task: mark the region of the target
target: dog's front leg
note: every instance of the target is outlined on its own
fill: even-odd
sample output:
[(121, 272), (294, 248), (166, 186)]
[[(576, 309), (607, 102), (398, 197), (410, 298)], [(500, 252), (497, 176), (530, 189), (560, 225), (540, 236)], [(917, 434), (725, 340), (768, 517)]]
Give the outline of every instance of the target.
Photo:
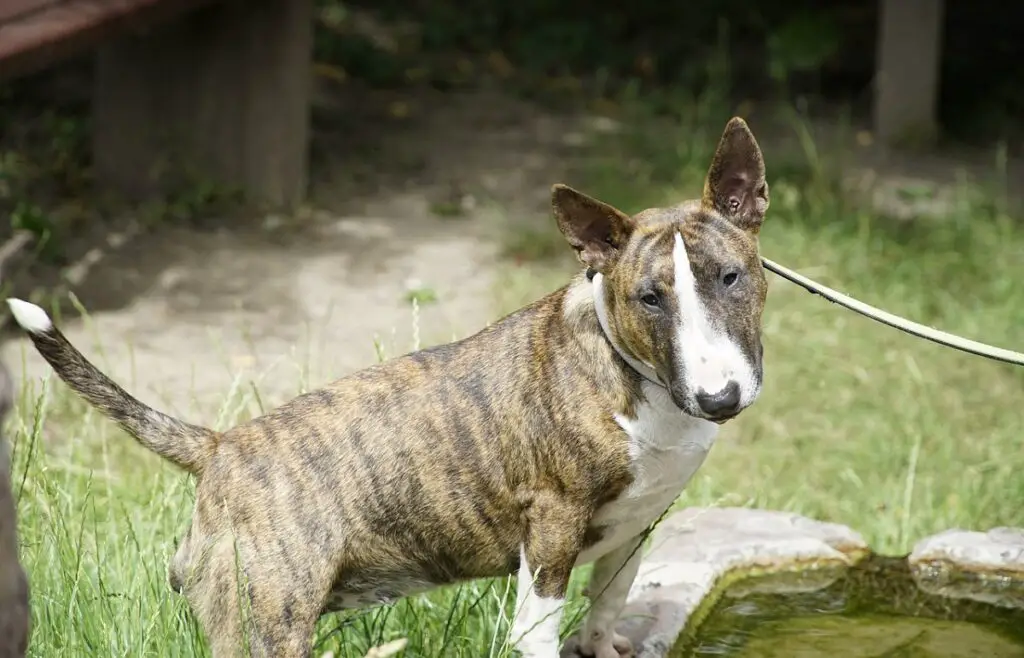
[(597, 658), (619, 658), (632, 653), (632, 647), (629, 640), (615, 631), (615, 625), (624, 606), (628, 593), (637, 574), (641, 559), (643, 535), (628, 541), (620, 547), (601, 557), (595, 562), (588, 586), (588, 594), (591, 599), (591, 605), (580, 636), (580, 653)]
[(560, 624), (570, 575), (582, 545), (582, 539), (591, 513), (585, 506), (568, 502), (555, 494), (541, 492), (535, 495), (527, 514), (529, 519), (526, 540), (521, 547), (516, 609), (512, 627), (512, 642), (524, 658), (558, 658), (560, 646)]

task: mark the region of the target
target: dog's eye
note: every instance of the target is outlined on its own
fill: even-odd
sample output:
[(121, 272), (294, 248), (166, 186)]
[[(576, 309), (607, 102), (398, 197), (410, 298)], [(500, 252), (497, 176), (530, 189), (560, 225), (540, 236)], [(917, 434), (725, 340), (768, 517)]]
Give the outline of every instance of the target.
[(656, 308), (660, 306), (660, 299), (656, 294), (652, 293), (648, 293), (641, 297), (641, 301), (646, 305), (650, 307)]
[(729, 271), (724, 275), (722, 279), (722, 283), (727, 287), (731, 287), (738, 281), (739, 277), (739, 273), (734, 271)]

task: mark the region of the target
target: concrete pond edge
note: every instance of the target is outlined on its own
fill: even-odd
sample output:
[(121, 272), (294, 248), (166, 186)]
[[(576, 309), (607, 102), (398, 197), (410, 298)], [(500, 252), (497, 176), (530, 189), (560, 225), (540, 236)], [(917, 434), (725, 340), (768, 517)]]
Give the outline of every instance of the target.
[[(859, 532), (841, 524), (818, 521), (794, 513), (736, 507), (689, 507), (671, 514), (653, 531), (617, 629), (633, 642), (636, 658), (668, 658), (684, 631), (698, 627), (729, 587), (753, 576), (789, 573), (802, 575), (788, 585), (801, 591), (813, 591), (829, 585), (873, 552)], [(1003, 591), (1013, 586), (1024, 593), (1024, 529), (1000, 527), (983, 532), (951, 529), (921, 539), (906, 558), (922, 591), (998, 604)], [(562, 651), (562, 658), (579, 657), (577, 638), (571, 637)], [(980, 581), (986, 584), (982, 589), (975, 585)]]

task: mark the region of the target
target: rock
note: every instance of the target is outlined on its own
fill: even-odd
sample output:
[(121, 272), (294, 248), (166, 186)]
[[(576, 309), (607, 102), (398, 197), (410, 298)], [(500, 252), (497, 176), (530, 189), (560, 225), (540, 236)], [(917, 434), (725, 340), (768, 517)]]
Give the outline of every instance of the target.
[(915, 545), (908, 559), (914, 577), (919, 587), (926, 592), (957, 598), (965, 598), (1006, 607), (1024, 607), (1024, 528), (997, 527), (985, 532), (952, 529), (924, 538)]
[(998, 527), (985, 532), (952, 529), (924, 538), (915, 545), (908, 559), (913, 569), (936, 563), (945, 563), (960, 570), (982, 574), (1000, 572), (1015, 575), (1024, 580), (1024, 529), (1016, 528)]
[[(754, 571), (759, 573), (782, 572), (797, 568), (811, 572), (830, 567), (847, 567), (870, 551), (860, 535), (846, 526), (820, 522), (791, 513), (741, 508), (688, 508), (669, 517), (654, 532), (617, 628), (633, 642), (637, 658), (661, 658), (668, 655), (692, 614), (713, 591), (717, 583), (727, 574)], [(578, 655), (574, 637), (561, 652), (565, 658)], [(807, 585), (812, 588), (822, 587), (820, 579), (810, 578)]]

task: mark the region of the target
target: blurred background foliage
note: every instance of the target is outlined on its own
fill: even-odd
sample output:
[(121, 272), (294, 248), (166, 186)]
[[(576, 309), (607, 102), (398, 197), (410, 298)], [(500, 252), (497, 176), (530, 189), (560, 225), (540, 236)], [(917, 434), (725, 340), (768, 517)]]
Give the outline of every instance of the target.
[[(438, 66), (447, 56), (476, 57), (498, 72), (525, 78), (573, 78), (590, 92), (612, 95), (628, 90), (656, 96), (666, 88), (699, 94), (705, 87), (725, 85), (735, 101), (781, 95), (829, 103), (844, 103), (866, 112), (871, 96), (879, 2), (872, 0), (836, 0), (828, 4), (806, 0), (697, 0), (685, 3), (638, 0), (632, 2), (527, 0), (504, 4), (487, 0), (358, 0), (343, 4), (333, 0), (318, 0), (326, 29), (318, 30), (316, 45), (317, 60), (333, 63), (377, 86), (401, 85), (414, 70), (441, 88), (472, 84), (480, 78), (466, 67)], [(1020, 137), (1015, 121), (1024, 114), (1024, 5), (986, 1), (948, 0), (946, 9), (940, 118), (948, 138), (973, 142)], [(371, 11), (384, 22), (409, 28), (388, 39), (375, 38), (371, 30), (344, 30), (351, 9)], [(720, 61), (724, 67), (708, 67), (708, 61)]]

